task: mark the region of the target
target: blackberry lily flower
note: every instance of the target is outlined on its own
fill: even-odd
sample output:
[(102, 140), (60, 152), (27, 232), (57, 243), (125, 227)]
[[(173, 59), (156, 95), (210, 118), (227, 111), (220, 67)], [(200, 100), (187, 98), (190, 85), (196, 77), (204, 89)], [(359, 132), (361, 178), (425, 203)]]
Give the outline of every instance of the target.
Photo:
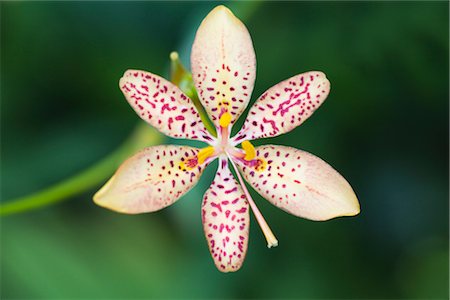
[[(218, 6), (203, 20), (197, 32), (191, 54), (192, 75), (200, 100), (217, 129), (218, 136), (214, 137), (208, 133), (192, 101), (176, 86), (163, 78), (145, 71), (128, 70), (120, 80), (120, 87), (129, 103), (143, 120), (170, 137), (203, 141), (209, 145), (202, 149), (186, 146), (163, 145), (146, 148), (124, 162), (110, 180), (94, 195), (94, 201), (99, 205), (123, 213), (133, 214), (157, 211), (172, 204), (196, 184), (206, 166), (215, 159), (219, 158), (219, 166), (213, 182), (204, 195), (202, 206), (202, 221), (208, 245), (216, 267), (223, 272), (236, 271), (241, 267), (247, 250), (249, 231), (249, 207), (252, 210), (266, 238), (269, 247), (277, 246), (278, 242), (250, 195), (242, 177), (269, 202), (291, 214), (311, 220), (323, 221), (340, 216), (351, 216), (359, 213), (359, 203), (349, 183), (327, 163), (311, 154), (291, 147), (270, 145), (254, 148), (250, 141), (258, 138), (273, 137), (290, 131), (301, 124), (322, 104), (330, 91), (330, 84), (323, 73), (314, 71), (294, 76), (270, 88), (258, 99), (250, 110), (242, 128), (234, 137), (230, 137), (231, 128), (248, 104), (253, 89), (256, 72), (256, 60), (251, 38), (245, 26), (225, 6)], [(230, 167), (235, 170), (237, 181), (230, 171)]]

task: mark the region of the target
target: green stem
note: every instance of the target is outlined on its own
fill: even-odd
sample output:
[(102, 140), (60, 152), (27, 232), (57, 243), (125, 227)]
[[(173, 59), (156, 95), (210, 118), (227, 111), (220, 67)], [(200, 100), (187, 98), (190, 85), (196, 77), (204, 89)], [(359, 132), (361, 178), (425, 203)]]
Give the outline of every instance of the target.
[(188, 72), (180, 60), (178, 53), (174, 51), (170, 54), (171, 66), (171, 81), (176, 85), (190, 98), (198, 112), (203, 123), (208, 132), (214, 136), (217, 137), (216, 129), (209, 117), (200, 101), (192, 78), (192, 73)]
[(118, 149), (102, 160), (91, 167), (72, 177), (55, 185), (31, 195), (14, 199), (6, 202), (0, 205), (0, 215), (3, 216), (29, 211), (62, 201), (66, 199), (83, 193), (103, 183), (117, 168), (127, 157), (146, 146), (162, 143), (163, 136), (151, 128), (147, 124), (140, 122), (127, 140)]

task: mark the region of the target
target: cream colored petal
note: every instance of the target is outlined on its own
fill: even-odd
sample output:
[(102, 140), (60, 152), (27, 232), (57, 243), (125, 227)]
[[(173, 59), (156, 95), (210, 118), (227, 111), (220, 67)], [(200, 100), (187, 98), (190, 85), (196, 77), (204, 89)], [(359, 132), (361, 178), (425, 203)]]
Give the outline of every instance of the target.
[[(119, 168), (115, 174), (94, 196), (94, 202), (100, 206), (122, 213), (134, 214), (148, 212), (154, 212), (172, 204), (193, 187), (197, 182), (207, 164), (199, 165), (197, 160), (197, 156), (199, 149), (186, 146), (162, 145), (147, 148), (139, 152), (124, 162)], [(186, 165), (191, 166), (186, 169)]]
[(202, 122), (200, 117), (192, 101), (175, 85), (161, 77), (145, 71), (133, 70), (127, 70), (120, 80), (120, 88), (131, 106), (142, 119), (163, 133), (171, 137), (178, 138), (186, 138), (208, 142), (213, 141)]
[(256, 73), (256, 59), (250, 35), (244, 24), (234, 16), (232, 12), (224, 6), (220, 5), (211, 11), (202, 22), (197, 32), (191, 54), (191, 64), (193, 77), (201, 102), (215, 124), (219, 128), (219, 119), (221, 114), (226, 111), (232, 114), (232, 125), (247, 106), (253, 89)]
[(360, 206), (356, 196), (350, 184), (335, 170), (321, 159), (307, 152), (286, 146), (267, 145), (256, 148), (256, 159), (252, 164), (244, 161), (236, 161), (247, 181), (265, 198), (274, 205), (294, 215), (308, 219), (320, 221), (342, 216), (352, 216), (360, 213)]
[(205, 193), (202, 206), (202, 220), (205, 234), (211, 254), (215, 264), (219, 271), (224, 272), (233, 272), (239, 270), (243, 263), (246, 253), (248, 244), (250, 220), (249, 215), (249, 205), (242, 189), (228, 168), (226, 159), (222, 159), (219, 163), (219, 168), (215, 177), (209, 189)]
[(277, 84), (265, 92), (252, 106), (241, 130), (234, 138), (235, 141), (251, 140), (260, 138), (273, 137), (290, 131), (300, 125), (311, 116), (316, 109), (324, 102), (330, 91), (330, 83), (323, 72), (312, 71), (294, 76)]

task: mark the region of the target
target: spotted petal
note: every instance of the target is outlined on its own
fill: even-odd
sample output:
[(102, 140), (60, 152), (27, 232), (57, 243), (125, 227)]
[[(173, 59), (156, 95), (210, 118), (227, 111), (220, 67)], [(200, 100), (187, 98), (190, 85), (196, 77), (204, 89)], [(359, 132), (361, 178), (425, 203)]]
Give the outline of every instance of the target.
[(248, 31), (243, 23), (233, 15), (229, 9), (223, 6), (218, 6), (208, 14), (201, 24), (196, 35), (191, 54), (191, 64), (193, 77), (201, 102), (217, 127), (219, 127), (219, 119), (222, 112), (227, 111), (232, 115), (231, 124), (236, 120), (248, 104), (254, 85), (256, 73), (256, 60), (251, 38)]
[(269, 145), (256, 148), (257, 159), (252, 162), (239, 161), (238, 165), (247, 181), (265, 198), (273, 204), (294, 215), (313, 220), (326, 220), (341, 216), (352, 216), (359, 213), (360, 207), (355, 194), (348, 182), (334, 169), (321, 159), (309, 153), (289, 147)]
[(163, 133), (171, 137), (178, 138), (185, 138), (199, 140), (207, 142), (212, 140), (192, 102), (178, 87), (163, 78), (148, 72), (135, 70), (128, 70), (120, 80), (120, 87), (127, 100), (139, 116), (145, 121)]
[[(197, 182), (204, 169), (206, 164), (198, 165), (197, 156), (199, 149), (186, 146), (164, 145), (147, 148), (139, 152), (124, 162), (119, 168), (113, 177), (98, 191), (94, 197), (94, 201), (99, 205), (119, 212), (132, 214), (157, 211), (172, 204), (193, 187)], [(186, 171), (183, 170), (189, 165)]]
[(274, 86), (265, 92), (255, 103), (250, 110), (242, 128), (238, 134), (234, 138), (235, 141), (259, 139), (257, 138), (273, 137), (288, 132), (300, 125), (319, 107), (329, 94), (330, 88), (330, 84), (323, 72), (312, 71), (292, 77)]
[(202, 206), (202, 219), (205, 233), (209, 248), (214, 261), (218, 269), (223, 272), (237, 271), (241, 266), (244, 260), (247, 250), (249, 230), (249, 206), (241, 187), (235, 179), (228, 168), (226, 159), (221, 159), (219, 169), (211, 186), (205, 193)]

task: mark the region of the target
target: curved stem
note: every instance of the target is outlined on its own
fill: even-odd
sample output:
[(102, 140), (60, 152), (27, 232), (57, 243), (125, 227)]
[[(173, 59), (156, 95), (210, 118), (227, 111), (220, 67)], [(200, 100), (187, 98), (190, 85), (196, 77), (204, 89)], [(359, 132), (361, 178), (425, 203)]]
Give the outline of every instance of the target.
[(163, 137), (143, 122), (138, 124), (128, 139), (118, 149), (102, 160), (89, 168), (74, 176), (57, 184), (36, 193), (26, 196), (10, 200), (0, 205), (0, 215), (4, 216), (28, 211), (56, 203), (73, 196), (81, 194), (97, 186), (107, 179), (124, 159), (143, 147), (160, 143)]

